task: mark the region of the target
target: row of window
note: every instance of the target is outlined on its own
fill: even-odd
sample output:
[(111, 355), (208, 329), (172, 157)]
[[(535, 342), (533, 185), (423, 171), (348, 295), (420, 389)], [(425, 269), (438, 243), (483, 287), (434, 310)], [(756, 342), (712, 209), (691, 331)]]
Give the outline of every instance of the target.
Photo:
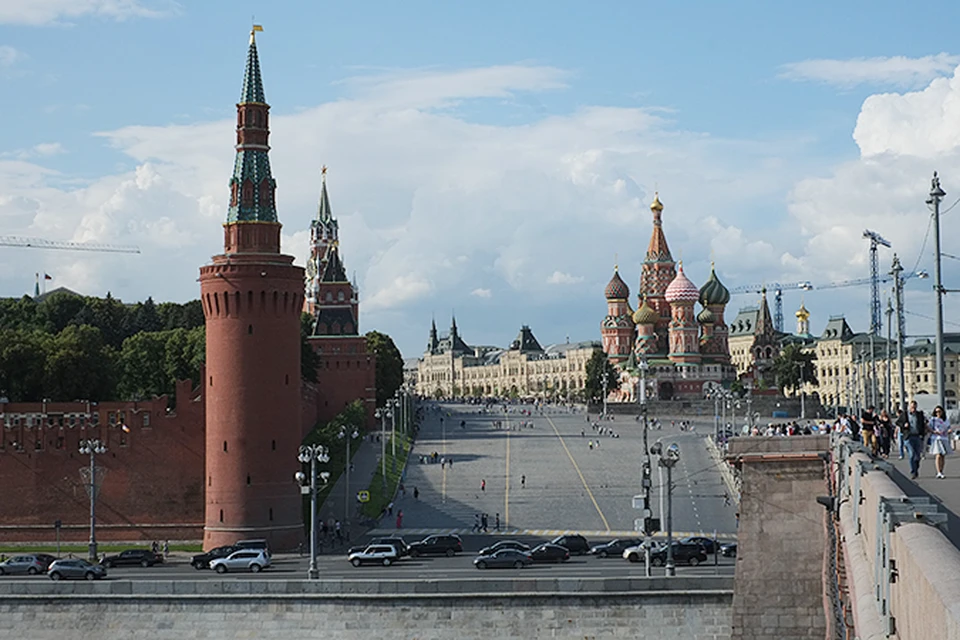
[(237, 317), (243, 312), (244, 305), (247, 312), (253, 311), (266, 312), (270, 307), (274, 314), (293, 312), (299, 314), (302, 308), (303, 300), (303, 294), (295, 293), (274, 291), (269, 296), (267, 291), (261, 290), (259, 294), (259, 304), (256, 308), (256, 297), (254, 291), (248, 289), (245, 302), (243, 302), (244, 296), (238, 291), (233, 292), (209, 293), (201, 297), (205, 317), (220, 316), (228, 317), (232, 316)]
[[(72, 414), (52, 415), (40, 413), (18, 413), (0, 414), (0, 422), (8, 429), (23, 426), (27, 428), (37, 427), (58, 428), (77, 428), (96, 427), (100, 425), (100, 413)], [(114, 427), (121, 425), (150, 427), (150, 411), (132, 412), (128, 422), (126, 410), (117, 412), (107, 412), (107, 424)]]

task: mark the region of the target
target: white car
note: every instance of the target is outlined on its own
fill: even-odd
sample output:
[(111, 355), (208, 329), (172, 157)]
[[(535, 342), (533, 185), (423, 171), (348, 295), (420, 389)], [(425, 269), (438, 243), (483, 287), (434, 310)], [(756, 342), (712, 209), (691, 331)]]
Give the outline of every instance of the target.
[(221, 574), (231, 571), (250, 571), (256, 573), (270, 566), (271, 562), (269, 557), (265, 551), (261, 549), (242, 549), (233, 553), (226, 557), (217, 559), (210, 561), (210, 568)]
[(350, 563), (357, 567), (367, 563), (381, 564), (388, 567), (399, 559), (399, 554), (394, 546), (390, 545), (370, 545), (362, 551), (349, 554), (347, 558)]
[[(645, 553), (644, 542), (639, 545), (633, 546), (624, 549), (622, 556), (625, 560), (632, 562), (641, 562), (645, 560)], [(655, 540), (651, 540), (651, 554), (660, 548), (661, 544)]]

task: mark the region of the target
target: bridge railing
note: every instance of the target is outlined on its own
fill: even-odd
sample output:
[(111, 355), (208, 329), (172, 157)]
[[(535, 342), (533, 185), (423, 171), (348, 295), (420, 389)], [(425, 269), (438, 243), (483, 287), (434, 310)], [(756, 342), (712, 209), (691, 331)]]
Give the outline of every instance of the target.
[(872, 457), (861, 447), (848, 438), (839, 438), (833, 444), (837, 493), (833, 505), (837, 513), (843, 538), (847, 580), (857, 637), (864, 640), (876, 638), (960, 638), (960, 551), (944, 534), (949, 516), (940, 504), (928, 496), (907, 496), (891, 477), (892, 467), (887, 463)]

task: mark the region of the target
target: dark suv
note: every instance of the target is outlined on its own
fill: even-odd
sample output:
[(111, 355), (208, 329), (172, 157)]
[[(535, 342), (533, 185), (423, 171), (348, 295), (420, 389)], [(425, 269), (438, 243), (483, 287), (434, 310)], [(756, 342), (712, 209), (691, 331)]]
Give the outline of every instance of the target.
[(462, 540), (458, 535), (432, 535), (427, 537), (422, 540), (411, 543), (409, 552), (410, 556), (415, 557), (421, 555), (444, 555), (451, 557), (457, 553), (463, 551)]
[(569, 534), (560, 536), (551, 541), (552, 544), (567, 548), (571, 554), (584, 555), (590, 552), (590, 547), (585, 537), (578, 534)]
[(127, 565), (127, 566), (136, 565), (144, 567), (149, 567), (163, 562), (163, 557), (149, 550), (133, 549), (122, 551), (120, 554), (106, 557), (101, 563), (108, 568)]
[[(707, 555), (702, 545), (696, 544), (678, 542), (674, 542), (673, 547), (673, 561), (677, 564), (687, 564), (694, 566), (707, 561)], [(655, 566), (661, 566), (665, 565), (667, 557), (667, 548), (665, 545), (651, 552), (651, 564)]]
[(215, 548), (202, 554), (199, 554), (192, 557), (191, 564), (195, 569), (199, 570), (211, 568), (209, 564), (212, 560), (226, 557), (236, 551), (240, 550), (240, 547), (233, 545), (228, 545)]
[(361, 552), (371, 545), (390, 545), (394, 546), (398, 553), (398, 557), (402, 557), (410, 555), (410, 547), (402, 537), (398, 536), (390, 536), (372, 539), (370, 543), (349, 548), (347, 553), (349, 554)]

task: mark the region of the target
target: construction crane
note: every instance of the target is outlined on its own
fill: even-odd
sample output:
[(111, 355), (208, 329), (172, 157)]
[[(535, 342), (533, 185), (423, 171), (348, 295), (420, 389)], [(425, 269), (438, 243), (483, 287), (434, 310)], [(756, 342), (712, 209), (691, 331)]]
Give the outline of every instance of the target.
[(882, 311), (880, 299), (879, 286), (880, 282), (877, 250), (879, 245), (887, 247), (891, 247), (891, 243), (875, 232), (870, 230), (864, 230), (862, 237), (870, 241), (870, 274), (871, 290), (870, 313), (871, 322), (870, 331), (872, 335), (878, 335), (881, 329), (882, 321)]
[(786, 290), (802, 290), (807, 291), (814, 288), (810, 282), (806, 281), (801, 282), (783, 284), (776, 282), (758, 285), (745, 285), (736, 287), (730, 290), (731, 294), (754, 293), (762, 293), (768, 291), (773, 291), (775, 304), (774, 319), (774, 327), (777, 332), (783, 332), (782, 292)]
[(56, 241), (28, 237), (14, 236), (0, 236), (0, 246), (30, 248), (65, 250), (116, 253), (141, 253), (139, 247), (133, 246), (116, 245), (97, 243), (83, 243)]

